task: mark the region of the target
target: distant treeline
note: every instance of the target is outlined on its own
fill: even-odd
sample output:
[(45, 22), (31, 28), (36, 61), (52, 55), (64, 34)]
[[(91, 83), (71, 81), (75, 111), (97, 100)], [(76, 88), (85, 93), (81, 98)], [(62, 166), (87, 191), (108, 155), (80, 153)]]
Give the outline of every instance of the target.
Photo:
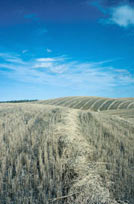
[(35, 99), (33, 100), (18, 100), (4, 101), (0, 101), (0, 103), (19, 103), (30, 102), (34, 102), (39, 100)]

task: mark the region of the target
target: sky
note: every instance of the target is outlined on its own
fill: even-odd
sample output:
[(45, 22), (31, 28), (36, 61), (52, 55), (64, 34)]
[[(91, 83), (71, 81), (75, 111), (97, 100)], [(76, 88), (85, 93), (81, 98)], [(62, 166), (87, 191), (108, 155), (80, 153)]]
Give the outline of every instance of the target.
[(0, 3), (0, 101), (31, 99), (44, 99), (68, 96), (97, 96), (118, 98), (119, 97), (134, 97), (134, 7), (134, 0), (45, 0), (1, 0)]

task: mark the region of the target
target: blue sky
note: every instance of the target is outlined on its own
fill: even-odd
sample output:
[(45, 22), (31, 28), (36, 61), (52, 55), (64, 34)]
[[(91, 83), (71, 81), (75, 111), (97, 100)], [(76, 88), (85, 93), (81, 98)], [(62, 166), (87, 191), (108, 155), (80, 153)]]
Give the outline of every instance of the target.
[(8, 0), (4, 1), (0, 1), (0, 89), (0, 101), (9, 100), (32, 99), (43, 99), (67, 96), (72, 96), (79, 95), (113, 97), (134, 97), (134, 7), (134, 0), (128, 0), (117, 1), (113, 0), (26, 0)]

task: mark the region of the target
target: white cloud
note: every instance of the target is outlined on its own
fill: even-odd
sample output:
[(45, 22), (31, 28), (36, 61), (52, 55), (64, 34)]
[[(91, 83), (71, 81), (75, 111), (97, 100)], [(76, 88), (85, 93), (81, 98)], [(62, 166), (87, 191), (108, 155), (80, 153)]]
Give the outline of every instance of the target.
[(25, 64), (25, 63), (19, 56), (19, 55), (12, 54), (8, 53), (0, 53), (0, 57), (5, 61), (7, 62), (21, 64)]
[(110, 19), (111, 22), (123, 27), (126, 27), (130, 25), (134, 25), (134, 8), (133, 8), (128, 5), (122, 5), (124, 6), (117, 7), (112, 9), (112, 17)]
[(54, 58), (38, 58), (37, 61), (42, 62), (49, 62), (56, 61), (56, 59)]
[(57, 64), (54, 65), (53, 63), (53, 67), (52, 65), (50, 69), (53, 73), (60, 73), (58, 74), (64, 73), (68, 70), (68, 66), (66, 64), (60, 65), (55, 65)]
[(25, 63), (22, 59), (18, 58), (7, 58), (6, 61), (8, 62), (20, 64), (25, 64)]
[(46, 50), (49, 54), (50, 52), (51, 54), (52, 50), (47, 48)]
[[(82, 63), (78, 61), (71, 61), (67, 59), (63, 59), (63, 56), (55, 58), (39, 58), (30, 60), (24, 63), (17, 63), (13, 61), (9, 63), (8, 61), (2, 62), (0, 64), (0, 74), (4, 74), (7, 77), (17, 80), (25, 82), (29, 82), (37, 84), (47, 84), (53, 86), (57, 86), (76, 89), (86, 90), (98, 93), (99, 90), (103, 91), (107, 91), (108, 94), (110, 90), (115, 90), (116, 87), (127, 86), (131, 84), (134, 84), (134, 80), (130, 73), (126, 70), (121, 68), (116, 69), (108, 64), (112, 62), (108, 60), (107, 61), (93, 62), (84, 62)], [(8, 72), (6, 68), (13, 70)], [(15, 57), (16, 61), (17, 59), (16, 55)], [(18, 56), (18, 62), (20, 59)], [(43, 69), (37, 69), (41, 67)], [(8, 57), (9, 59), (9, 54)], [(5, 72), (4, 70), (5, 67)]]
[(15, 57), (19, 56), (14, 54), (8, 53), (2, 52), (4, 53), (0, 53), (0, 57), (4, 59), (11, 58), (17, 58)]
[(24, 54), (28, 52), (28, 50), (22, 50), (23, 55)]
[(36, 68), (48, 68), (52, 66), (53, 64), (49, 62), (46, 61), (46, 63), (43, 62), (39, 63), (35, 63), (33, 67)]

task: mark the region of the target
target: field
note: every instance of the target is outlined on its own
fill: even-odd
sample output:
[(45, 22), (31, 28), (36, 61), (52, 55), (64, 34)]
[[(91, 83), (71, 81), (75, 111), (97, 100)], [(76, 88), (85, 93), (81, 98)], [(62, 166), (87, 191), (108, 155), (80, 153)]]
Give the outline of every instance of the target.
[(125, 203), (134, 204), (134, 109), (134, 98), (122, 98), (118, 99), (94, 97), (66, 97), (62, 98), (48, 100), (18, 103), (1, 103), (0, 106), (0, 204), (68, 204), (114, 204)]
[(100, 111), (107, 110), (112, 110), (129, 109), (133, 109), (134, 107), (134, 98), (112, 98), (92, 97), (85, 96), (83, 97), (78, 96), (80, 97), (74, 96), (76, 97), (66, 97), (54, 99), (42, 101), (37, 102), (37, 103), (42, 104), (56, 105), (61, 106), (77, 109), (86, 110)]

